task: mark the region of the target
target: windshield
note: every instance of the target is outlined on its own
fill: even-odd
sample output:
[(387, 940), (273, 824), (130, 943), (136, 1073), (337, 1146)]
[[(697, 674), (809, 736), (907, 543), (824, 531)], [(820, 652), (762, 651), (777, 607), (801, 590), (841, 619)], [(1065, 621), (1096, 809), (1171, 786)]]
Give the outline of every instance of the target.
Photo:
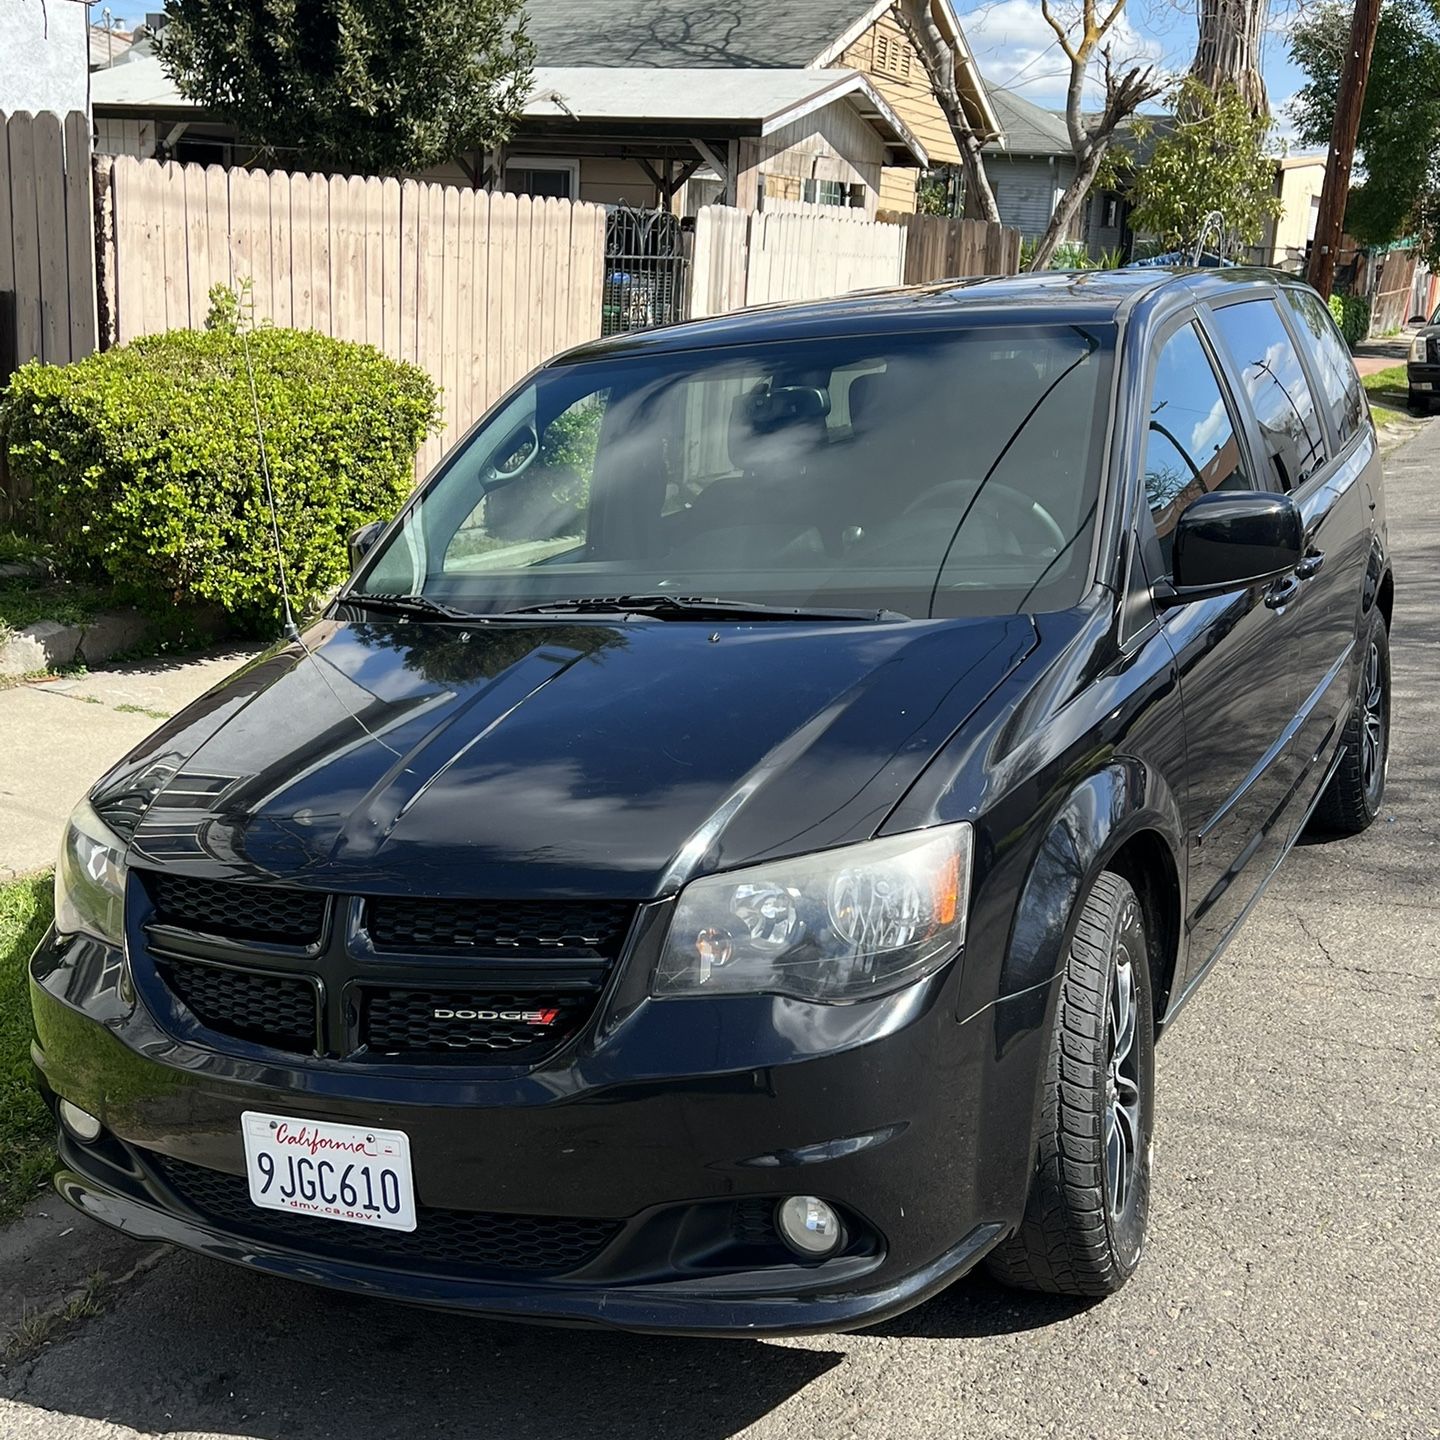
[(1006, 326), (898, 336), (858, 336), (590, 360), (543, 369), (459, 444), (362, 571), (350, 594), (419, 597), (470, 612), (490, 613), (603, 596), (671, 595), (790, 607), (868, 607), (919, 617), (1065, 608), (1076, 603), (1087, 585), (1114, 337), (1109, 326)]

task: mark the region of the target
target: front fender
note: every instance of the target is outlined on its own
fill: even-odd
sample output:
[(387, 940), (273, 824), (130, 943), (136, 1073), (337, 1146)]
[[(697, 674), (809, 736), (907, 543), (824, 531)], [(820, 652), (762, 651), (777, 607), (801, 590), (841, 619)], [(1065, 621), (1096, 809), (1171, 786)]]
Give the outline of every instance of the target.
[(1183, 894), (1183, 824), (1176, 799), (1161, 775), (1142, 760), (1118, 757), (1084, 779), (1072, 790), (1051, 819), (1021, 890), (997, 987), (997, 998), (1003, 999), (1042, 986), (1063, 968), (1082, 896), (1114, 855), (1141, 832), (1154, 834), (1163, 845)]

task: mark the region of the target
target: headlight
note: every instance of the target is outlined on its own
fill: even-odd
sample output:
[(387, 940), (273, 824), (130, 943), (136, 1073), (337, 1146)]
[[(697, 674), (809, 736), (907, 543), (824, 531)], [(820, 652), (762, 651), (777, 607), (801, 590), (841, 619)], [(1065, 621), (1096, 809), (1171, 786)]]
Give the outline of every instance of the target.
[(969, 823), (959, 823), (698, 879), (681, 890), (651, 990), (657, 996), (771, 993), (822, 1001), (846, 1001), (884, 993), (938, 970), (963, 945), (969, 897), (973, 833)]
[(1412, 341), (1409, 353), (1409, 361), (1417, 363), (1424, 363), (1427, 358), (1427, 337), (1423, 334), (1415, 337)]
[(123, 942), (123, 903), (126, 868), (124, 856), (125, 845), (98, 816), (88, 801), (82, 801), (70, 818), (57, 865), (55, 880), (56, 929), (64, 934), (86, 932), (118, 945)]

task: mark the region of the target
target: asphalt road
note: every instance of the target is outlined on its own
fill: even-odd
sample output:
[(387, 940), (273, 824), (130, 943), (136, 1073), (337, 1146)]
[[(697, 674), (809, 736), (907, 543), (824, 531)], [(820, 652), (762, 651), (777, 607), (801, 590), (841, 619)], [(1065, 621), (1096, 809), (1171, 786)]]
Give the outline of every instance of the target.
[(1440, 423), (1391, 458), (1389, 492), (1399, 586), (1394, 653), (1396, 727), (1385, 816), (1363, 838), (1298, 847), (1240, 937), (1159, 1052), (1159, 1120), (1150, 1255), (1122, 1295), (1091, 1305), (1028, 1300), (974, 1278), (893, 1324), (860, 1335), (792, 1341), (714, 1343), (508, 1327), (328, 1295), (177, 1256), (160, 1263), (103, 1316), (0, 1379), (0, 1435), (7, 1440), (111, 1440), (136, 1433), (277, 1440), (391, 1440), (394, 1436), (531, 1437), (893, 1437), (1440, 1436), (1440, 1082), (1436, 1076), (1440, 933)]

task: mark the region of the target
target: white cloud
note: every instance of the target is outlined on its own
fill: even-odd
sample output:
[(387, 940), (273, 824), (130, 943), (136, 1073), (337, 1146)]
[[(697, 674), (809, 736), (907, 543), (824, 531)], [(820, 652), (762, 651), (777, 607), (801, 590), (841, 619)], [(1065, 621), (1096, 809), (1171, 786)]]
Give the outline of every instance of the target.
[[(986, 81), (996, 87), (1012, 89), (1034, 103), (1050, 108), (1063, 107), (1069, 79), (1069, 64), (1041, 11), (1038, 0), (997, 0), (962, 15), (963, 28)], [(1157, 36), (1142, 34), (1123, 13), (1110, 34), (1117, 67), (1136, 63), (1163, 65), (1167, 48)], [(1093, 107), (1103, 100), (1102, 70), (1097, 59), (1087, 79), (1086, 104)]]

